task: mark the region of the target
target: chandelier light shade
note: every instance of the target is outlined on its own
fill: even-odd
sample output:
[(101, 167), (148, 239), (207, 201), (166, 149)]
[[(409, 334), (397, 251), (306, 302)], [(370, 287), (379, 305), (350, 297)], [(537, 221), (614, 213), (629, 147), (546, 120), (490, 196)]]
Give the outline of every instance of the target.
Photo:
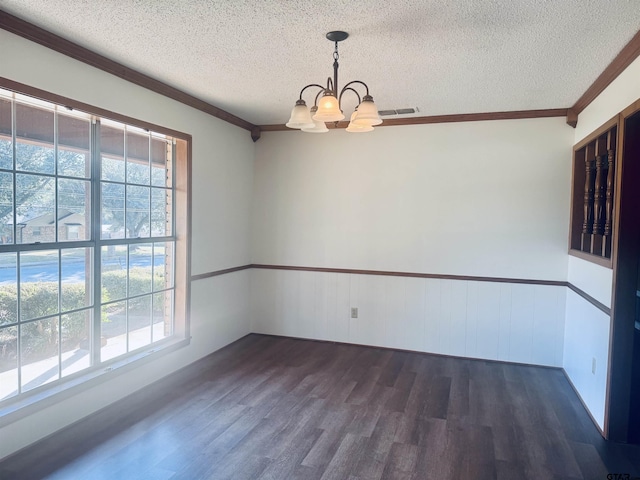
[[(347, 132), (361, 133), (373, 130), (373, 126), (381, 124), (382, 120), (367, 86), (363, 81), (355, 80), (347, 83), (342, 89), (338, 91), (338, 72), (339, 64), (338, 43), (348, 38), (348, 33), (341, 31), (333, 31), (326, 34), (326, 38), (335, 43), (333, 70), (333, 78), (329, 77), (325, 87), (319, 84), (309, 84), (302, 89), (293, 109), (289, 120), (286, 124), (287, 127), (310, 133), (323, 133), (329, 131), (324, 122), (339, 122), (345, 118), (341, 105), (342, 98), (345, 93), (356, 94), (358, 105), (352, 115)], [(310, 88), (317, 89), (313, 106), (310, 112), (303, 98), (304, 92)], [(364, 88), (365, 92), (362, 98), (356, 88)]]
[(358, 115), (358, 111), (354, 111), (351, 116), (350, 122), (346, 130), (347, 132), (352, 133), (364, 133), (372, 131), (374, 129), (372, 125), (362, 124), (358, 124), (354, 122), (354, 121)]
[[(327, 128), (325, 123), (321, 121), (317, 120), (313, 120), (314, 126), (313, 128), (303, 127), (301, 130), (308, 133), (323, 133), (328, 132), (328, 128)], [(318, 108), (319, 107), (315, 106), (311, 108), (311, 118), (313, 119), (315, 112), (317, 112)]]
[(352, 120), (355, 124), (360, 125), (366, 125), (373, 126), (381, 124), (382, 120), (379, 115), (378, 111), (372, 98), (368, 95), (363, 98), (363, 100), (358, 107), (357, 112), (356, 118)]
[(320, 100), (317, 113), (312, 118), (315, 120), (323, 122), (336, 122), (344, 119), (345, 117), (340, 108), (339, 100), (334, 97), (332, 92), (326, 91)]
[(315, 125), (312, 119), (309, 111), (303, 99), (299, 99), (292, 110), (290, 119), (286, 124), (287, 127), (296, 129), (309, 128), (313, 128)]

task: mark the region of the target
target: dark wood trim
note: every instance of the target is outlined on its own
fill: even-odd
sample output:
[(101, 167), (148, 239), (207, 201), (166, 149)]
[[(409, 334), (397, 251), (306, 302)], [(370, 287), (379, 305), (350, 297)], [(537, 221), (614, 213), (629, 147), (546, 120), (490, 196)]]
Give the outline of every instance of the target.
[(570, 109), (578, 115), (608, 86), (640, 55), (640, 30), (634, 36), (623, 48), (614, 59), (575, 103)]
[(607, 268), (612, 268), (612, 263), (611, 259), (604, 257), (592, 254), (578, 250), (570, 248), (568, 252), (569, 255), (597, 264)]
[[(616, 115), (603, 124), (584, 138), (579, 142), (574, 145), (573, 150), (574, 153), (593, 141), (611, 129), (618, 124), (619, 120), (619, 116), (617, 113)], [(615, 145), (619, 145), (618, 143)]]
[(621, 112), (620, 117), (620, 123), (624, 122), (623, 121), (623, 120), (639, 111), (640, 111), (640, 99), (639, 99), (627, 107)]
[[(384, 119), (382, 124), (378, 127), (446, 123), (450, 123), (499, 120), (524, 119), (537, 118), (562, 117), (567, 116), (568, 109), (564, 108), (558, 109), (529, 110), (519, 111), (478, 113), (445, 115), (416, 117), (389, 119)], [(288, 128), (283, 124), (272, 124), (270, 125), (261, 125), (260, 130), (265, 132), (270, 131), (296, 131), (298, 130)], [(327, 124), (328, 129), (339, 129), (348, 127), (348, 122), (338, 122), (337, 127), (333, 124)]]
[(103, 56), (19, 18), (0, 10), (0, 28), (62, 54), (152, 91), (172, 99), (251, 132), (256, 126), (245, 120), (184, 92), (178, 89)]
[(612, 295), (611, 304), (612, 308), (610, 333), (609, 342), (608, 370), (607, 375), (605, 401), (605, 438), (609, 439), (611, 435), (611, 426), (610, 411), (612, 392), (611, 384), (613, 375), (611, 368), (614, 358), (613, 350), (615, 344), (613, 331), (616, 320), (616, 294), (617, 286), (619, 246), (620, 217), (619, 212), (620, 212), (622, 192), (621, 185), (622, 186), (624, 137), (624, 117), (621, 113), (615, 117), (619, 123), (617, 130), (617, 138), (615, 182), (615, 189), (616, 193), (614, 207), (613, 229), (614, 235), (612, 243), (612, 265), (613, 269), (612, 280)]
[(252, 268), (251, 264), (235, 267), (214, 271), (200, 274), (192, 275), (191, 277), (191, 281), (195, 281), (213, 277), (235, 272)]
[(494, 112), (481, 113), (460, 114), (433, 116), (411, 118), (391, 119), (384, 120), (383, 125), (391, 126), (402, 125), (427, 124), (436, 123), (451, 123), (481, 121), (522, 119), (558, 117), (565, 117), (567, 114), (567, 108), (561, 108), (557, 109), (528, 110), (520, 111)]
[(588, 294), (576, 286), (570, 283), (571, 282), (566, 282), (566, 286), (571, 290), (577, 294), (607, 315), (611, 315), (611, 309)]
[(469, 276), (458, 275), (405, 272), (347, 269), (329, 268), (274, 265), (251, 264), (250, 268), (280, 270), (303, 271), (336, 273), (369, 275), (392, 276), (404, 277), (437, 279), (471, 281), (524, 284), (535, 285), (560, 286), (567, 287), (582, 297), (594, 306), (610, 316), (610, 309), (606, 306), (579, 288), (569, 282), (563, 281), (493, 277)]
[(259, 140), (261, 136), (261, 130), (259, 126), (254, 126), (254, 127), (251, 131), (251, 137), (254, 143), (258, 141), (256, 140)]
[(578, 119), (578, 115), (573, 108), (569, 108), (567, 111), (567, 116), (566, 123), (570, 126), (574, 128), (576, 128)]
[[(593, 149), (592, 143), (597, 142), (600, 137), (614, 129), (618, 131), (619, 117), (617, 114), (573, 146), (570, 206), (570, 217), (568, 241), (568, 254), (608, 268), (613, 268), (613, 254), (616, 247), (615, 245), (616, 227), (612, 225), (610, 240), (611, 246), (603, 246), (603, 252), (607, 252), (610, 258), (580, 250), (581, 246), (580, 238), (584, 238), (582, 222), (584, 218), (584, 185), (586, 173), (584, 160), (587, 153)], [(619, 196), (618, 184), (614, 182), (615, 184), (613, 191), (614, 205), (612, 209), (614, 222), (619, 207), (616, 203)], [(619, 141), (616, 141), (616, 158), (619, 152)], [(615, 165), (620, 163), (616, 160)], [(580, 189), (577, 193), (576, 188)], [(617, 171), (617, 167), (613, 170)]]
[(193, 136), (185, 133), (121, 114), (55, 94), (2, 77), (0, 77), (0, 87), (18, 93), (35, 98), (66, 106), (90, 114), (153, 131), (173, 137), (182, 139), (190, 142)]
[[(602, 430), (591, 413), (589, 409), (583, 399), (579, 391), (575, 386), (571, 379), (564, 368), (560, 368), (569, 384), (574, 391), (577, 397), (595, 426), (602, 436), (606, 438), (603, 428)], [(606, 420), (604, 422), (606, 425)], [(606, 418), (606, 414), (605, 417)]]
[(251, 268), (262, 269), (302, 271), (370, 275), (389, 276), (438, 279), (473, 281), (526, 284), (557, 286), (567, 286), (567, 282), (561, 281), (511, 278), (495, 277), (467, 276), (460, 275), (438, 274), (410, 272), (381, 271), (377, 270), (367, 270), (332, 268), (316, 267), (276, 265), (275, 265), (251, 264)]
[(468, 276), (458, 275), (387, 271), (333, 268), (277, 265), (257, 264), (250, 264), (241, 266), (194, 275), (190, 279), (195, 281), (248, 269), (256, 269), (279, 270), (350, 274), (388, 276), (452, 280), (490, 282), (568, 287), (594, 306), (609, 315), (611, 310), (606, 306), (576, 286), (566, 281), (562, 281), (497, 277)]

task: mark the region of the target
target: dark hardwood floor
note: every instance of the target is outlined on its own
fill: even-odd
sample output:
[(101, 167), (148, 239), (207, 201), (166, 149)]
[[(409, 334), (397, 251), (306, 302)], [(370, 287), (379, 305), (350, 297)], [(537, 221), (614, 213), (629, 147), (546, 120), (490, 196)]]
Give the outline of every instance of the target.
[(610, 472), (638, 476), (640, 461), (639, 447), (604, 442), (560, 370), (268, 336), (250, 335), (191, 366), (0, 462), (1, 479), (276, 479), (506, 479), (606, 479)]

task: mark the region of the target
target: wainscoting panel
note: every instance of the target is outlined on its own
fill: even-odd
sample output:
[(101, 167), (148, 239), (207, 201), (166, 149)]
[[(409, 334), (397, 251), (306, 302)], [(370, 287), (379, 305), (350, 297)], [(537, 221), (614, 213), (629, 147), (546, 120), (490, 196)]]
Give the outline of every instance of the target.
[[(398, 276), (253, 268), (251, 272), (251, 302), (254, 332), (412, 350), (465, 357), (488, 359), (562, 367), (565, 324), (566, 286), (429, 278), (415, 278)], [(351, 315), (351, 308), (357, 308), (357, 318)]]
[(566, 322), (564, 340), (564, 370), (600, 428), (604, 430), (605, 405), (609, 354), (610, 326), (611, 321), (610, 316), (600, 310), (573, 291), (568, 291), (566, 305)]

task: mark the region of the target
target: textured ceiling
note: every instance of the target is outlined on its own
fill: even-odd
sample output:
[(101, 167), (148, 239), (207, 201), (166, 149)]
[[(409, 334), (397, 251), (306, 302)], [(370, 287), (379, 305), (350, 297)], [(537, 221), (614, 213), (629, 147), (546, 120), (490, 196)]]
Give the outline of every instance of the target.
[[(346, 30), (351, 36), (340, 44), (340, 85), (356, 78), (367, 83), (379, 109), (419, 107), (418, 116), (570, 107), (576, 101), (640, 28), (640, 0), (376, 0), (342, 1), (228, 0), (0, 0), (0, 8), (14, 15), (195, 96), (255, 124), (285, 123), (302, 86), (311, 83), (325, 83), (332, 70), (333, 44), (323, 37), (328, 30)], [(310, 94), (306, 103), (314, 102)]]

